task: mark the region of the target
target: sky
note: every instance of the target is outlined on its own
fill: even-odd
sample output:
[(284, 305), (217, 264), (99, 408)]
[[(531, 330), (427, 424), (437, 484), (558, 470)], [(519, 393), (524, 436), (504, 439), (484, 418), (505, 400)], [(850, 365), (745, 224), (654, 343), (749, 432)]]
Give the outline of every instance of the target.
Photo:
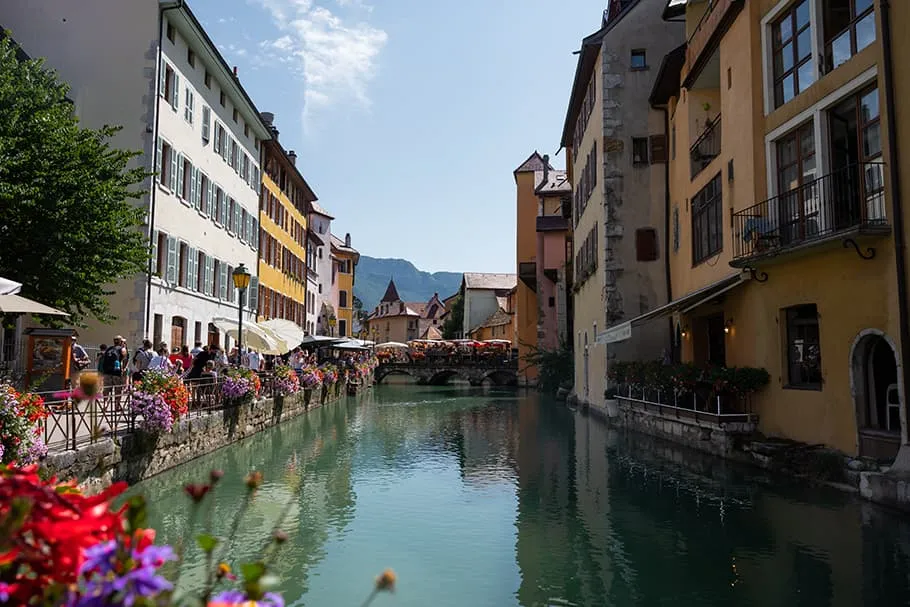
[(455, 4), (438, 0), (190, 0), (190, 5), (230, 65), (238, 67), (240, 79), (260, 111), (274, 112), (281, 145), (298, 153), (298, 166), (322, 204), (336, 219), (332, 231), (341, 237), (350, 232), (353, 246), (366, 256), (405, 258), (426, 271), (515, 272), (515, 184), (512, 172), (534, 151), (551, 155), (555, 168), (564, 168), (564, 153), (557, 153), (581, 39), (599, 28), (606, 0), (463, 0)]

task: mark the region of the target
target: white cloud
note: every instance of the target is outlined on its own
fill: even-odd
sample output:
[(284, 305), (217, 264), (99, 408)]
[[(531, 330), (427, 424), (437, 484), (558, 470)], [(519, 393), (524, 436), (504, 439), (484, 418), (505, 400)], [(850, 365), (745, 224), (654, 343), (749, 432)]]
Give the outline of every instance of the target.
[[(304, 118), (320, 107), (339, 101), (352, 100), (366, 108), (370, 105), (367, 87), (378, 71), (378, 57), (388, 38), (386, 32), (363, 22), (351, 22), (312, 0), (250, 0), (268, 10), (281, 36), (261, 42), (260, 47), (266, 61), (277, 61), (304, 83)], [(371, 9), (360, 0), (334, 0), (341, 8), (360, 9), (368, 13)]]

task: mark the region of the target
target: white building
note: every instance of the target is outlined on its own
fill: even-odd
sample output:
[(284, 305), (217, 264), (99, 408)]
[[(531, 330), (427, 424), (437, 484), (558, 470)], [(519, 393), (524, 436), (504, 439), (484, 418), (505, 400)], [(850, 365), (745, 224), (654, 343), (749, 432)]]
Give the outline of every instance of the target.
[(334, 218), (318, 204), (313, 202), (309, 215), (309, 226), (314, 233), (311, 241), (314, 248), (314, 263), (307, 266), (315, 270), (315, 291), (314, 310), (312, 314), (316, 335), (329, 335), (331, 331), (328, 322), (329, 318), (337, 315), (335, 307), (337, 298), (333, 296), (333, 265), (331, 249), (331, 222)]
[(463, 335), (468, 336), (494, 313), (501, 308), (506, 309), (508, 305), (507, 300), (509, 292), (517, 286), (517, 275), (513, 274), (493, 273), (464, 273), (461, 289), (464, 298), (463, 317)]
[[(216, 317), (238, 318), (238, 310), (230, 272), (242, 262), (254, 276), (258, 268), (259, 142), (270, 136), (249, 96), (185, 2), (98, 0), (5, 0), (0, 6), (0, 21), (29, 55), (44, 58), (70, 86), (75, 111), (86, 126), (124, 125), (113, 145), (143, 152), (137, 161), (158, 175), (143, 187), (149, 192), (139, 203), (149, 208), (150, 273), (114, 286), (111, 307), (118, 319), (111, 324), (94, 326), (82, 332), (84, 343), (108, 343), (113, 334), (123, 334), (133, 346), (146, 337), (175, 346), (201, 341), (227, 343), (209, 323)], [(253, 320), (258, 290), (254, 277), (247, 300), (245, 320)], [(99, 36), (98, 23), (117, 23)]]

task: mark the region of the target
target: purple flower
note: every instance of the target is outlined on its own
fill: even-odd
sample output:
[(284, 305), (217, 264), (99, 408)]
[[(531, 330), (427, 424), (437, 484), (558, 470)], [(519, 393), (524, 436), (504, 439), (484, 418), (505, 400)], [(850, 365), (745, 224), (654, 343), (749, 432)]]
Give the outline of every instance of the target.
[[(221, 593), (215, 596), (210, 602), (220, 606), (224, 605), (236, 605), (238, 606), (245, 605), (251, 602), (240, 590), (229, 590)], [(254, 603), (259, 607), (284, 607), (284, 602), (282, 597), (275, 593), (264, 593), (263, 598)]]
[(229, 376), (224, 379), (222, 390), (225, 397), (229, 399), (240, 399), (245, 397), (252, 392), (254, 388), (252, 382), (245, 378), (241, 377), (233, 377)]
[(141, 427), (148, 432), (170, 431), (173, 426), (173, 414), (170, 407), (161, 394), (152, 394), (136, 390), (131, 396), (130, 407), (132, 413), (142, 417)]
[(85, 582), (81, 590), (69, 595), (66, 607), (131, 607), (138, 599), (154, 597), (162, 592), (173, 588), (169, 582), (157, 574), (157, 570), (164, 562), (177, 559), (174, 551), (168, 546), (148, 546), (141, 551), (133, 550), (130, 556), (136, 567), (117, 577), (118, 544), (114, 541), (108, 541), (96, 545), (83, 551), (86, 559), (81, 572)]
[(29, 464), (38, 462), (47, 456), (48, 451), (47, 447), (41, 438), (36, 438), (25, 450), (20, 459), (22, 464)]

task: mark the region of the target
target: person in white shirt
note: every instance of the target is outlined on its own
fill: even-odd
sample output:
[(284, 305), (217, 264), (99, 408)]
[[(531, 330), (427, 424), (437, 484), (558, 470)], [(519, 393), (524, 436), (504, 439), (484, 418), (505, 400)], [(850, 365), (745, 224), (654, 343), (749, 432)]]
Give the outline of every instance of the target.
[(190, 355), (194, 358), (202, 351), (203, 347), (203, 345), (201, 341), (196, 341), (192, 350), (190, 350)]
[(250, 348), (247, 355), (244, 357), (249, 369), (255, 371), (259, 371), (261, 367), (262, 362), (262, 358), (254, 349)]
[(156, 356), (153, 357), (149, 363), (148, 368), (150, 370), (165, 371), (172, 371), (174, 367), (168, 356), (168, 349), (165, 344), (161, 344), (157, 352)]

